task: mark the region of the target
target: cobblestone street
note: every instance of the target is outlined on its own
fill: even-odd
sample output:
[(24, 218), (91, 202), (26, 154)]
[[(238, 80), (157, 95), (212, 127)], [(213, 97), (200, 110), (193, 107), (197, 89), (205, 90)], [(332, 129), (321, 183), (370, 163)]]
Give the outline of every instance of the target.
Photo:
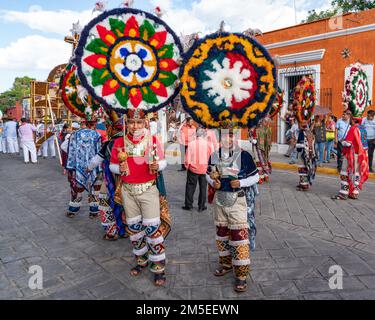
[[(135, 279), (129, 273), (134, 263), (129, 240), (123, 239), (113, 242), (102, 241), (103, 230), (98, 219), (90, 221), (86, 204), (75, 219), (68, 219), (65, 215), (69, 196), (67, 180), (56, 160), (41, 160), (38, 165), (25, 165), (19, 156), (0, 155), (0, 299), (267, 299), (375, 299), (375, 182), (370, 180), (366, 183), (358, 201), (336, 202), (329, 198), (339, 190), (338, 177), (319, 175), (309, 193), (294, 192), (298, 177), (297, 173), (275, 170), (271, 177), (271, 183), (261, 186), (256, 209), (258, 232), (256, 240), (256, 250), (252, 255), (252, 269), (248, 292), (239, 295), (232, 290), (232, 276), (216, 278), (213, 274), (218, 258), (215, 245), (215, 230), (210, 210), (203, 213), (182, 211), (185, 186), (185, 173), (177, 172), (178, 166), (170, 166), (165, 173), (166, 183), (173, 221), (173, 229), (166, 242), (167, 264), (167, 283), (165, 287), (156, 289), (152, 282), (152, 274), (145, 272)], [(329, 269), (333, 265), (340, 265), (344, 270), (343, 290), (331, 290), (328, 285)], [(43, 290), (31, 290), (28, 286), (30, 275), (28, 271), (33, 264), (43, 267)]]

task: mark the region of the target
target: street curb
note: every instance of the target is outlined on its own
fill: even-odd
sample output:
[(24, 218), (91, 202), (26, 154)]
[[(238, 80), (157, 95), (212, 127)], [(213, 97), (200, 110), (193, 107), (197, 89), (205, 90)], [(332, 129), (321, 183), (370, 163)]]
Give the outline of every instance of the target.
[[(272, 168), (285, 170), (292, 171), (297, 171), (298, 169), (298, 165), (288, 164), (289, 163), (276, 162), (272, 162)], [(317, 169), (317, 173), (322, 174), (339, 176), (336, 169), (330, 168), (318, 167)], [(180, 152), (178, 151), (166, 151), (165, 154), (169, 156), (175, 157), (180, 156)], [(375, 180), (375, 174), (370, 172), (369, 176), (369, 180)]]
[[(290, 164), (279, 162), (272, 162), (272, 168), (280, 169), (284, 170), (297, 171), (298, 169), (298, 165)], [(317, 173), (329, 175), (332, 175), (339, 176), (336, 169), (330, 168), (317, 167)], [(375, 180), (375, 174), (371, 173), (369, 175), (369, 180)]]

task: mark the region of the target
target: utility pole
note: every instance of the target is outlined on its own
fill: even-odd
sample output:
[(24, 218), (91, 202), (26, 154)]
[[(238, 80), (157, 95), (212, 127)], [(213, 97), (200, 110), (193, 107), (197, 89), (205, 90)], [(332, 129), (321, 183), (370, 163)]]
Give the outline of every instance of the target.
[(296, 4), (296, 0), (293, 0), (294, 4), (294, 8), (295, 18), (295, 23), (297, 26), (297, 11)]

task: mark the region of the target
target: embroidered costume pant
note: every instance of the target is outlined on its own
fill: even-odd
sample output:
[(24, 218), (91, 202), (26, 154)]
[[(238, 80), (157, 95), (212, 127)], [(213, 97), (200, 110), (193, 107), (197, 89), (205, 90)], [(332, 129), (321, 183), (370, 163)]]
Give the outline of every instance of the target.
[(135, 195), (130, 192), (124, 184), (122, 190), (123, 203), (131, 242), (133, 247), (133, 251), (138, 265), (145, 266), (150, 262), (150, 270), (154, 273), (164, 273), (166, 260), (165, 253), (164, 238), (160, 230), (160, 226), (161, 222), (160, 217), (160, 204), (159, 191), (155, 185), (151, 187), (141, 194), (139, 195)]
[(308, 177), (308, 168), (306, 167), (302, 158), (302, 155), (300, 155), (300, 157), (298, 159), (298, 165), (299, 183), (299, 187), (304, 190), (308, 190), (310, 187), (310, 185)]
[(105, 183), (102, 183), (99, 195), (99, 210), (101, 218), (101, 223), (105, 232), (107, 236), (111, 237), (115, 237), (117, 234), (117, 226), (116, 219), (113, 213), (113, 211), (110, 205), (108, 192), (107, 187)]
[(249, 235), (248, 230), (249, 226), (247, 218), (247, 205), (245, 197), (238, 197), (236, 203), (231, 207), (221, 207), (214, 200), (214, 218), (216, 226), (216, 242), (219, 253), (219, 262), (223, 267), (228, 268), (233, 267), (234, 271), (235, 277), (243, 280), (247, 278), (250, 270), (250, 258)]
[[(346, 158), (344, 157), (342, 165), (342, 169), (340, 173), (340, 192), (339, 190), (340, 195), (344, 197), (345, 199), (349, 197), (354, 199), (358, 199), (359, 193), (359, 187), (360, 177), (358, 167), (356, 165), (355, 172), (348, 175), (348, 162)], [(349, 180), (350, 178), (353, 183), (354, 187), (352, 191), (350, 191)]]
[[(75, 172), (69, 169), (68, 174), (68, 180), (70, 184), (71, 198), (69, 206), (68, 212), (73, 213), (77, 213), (80, 209), (84, 191), (86, 189), (76, 181), (75, 176)], [(91, 215), (95, 215), (99, 213), (99, 194), (102, 182), (102, 180), (99, 176), (95, 183), (92, 187), (88, 195), (89, 210)]]

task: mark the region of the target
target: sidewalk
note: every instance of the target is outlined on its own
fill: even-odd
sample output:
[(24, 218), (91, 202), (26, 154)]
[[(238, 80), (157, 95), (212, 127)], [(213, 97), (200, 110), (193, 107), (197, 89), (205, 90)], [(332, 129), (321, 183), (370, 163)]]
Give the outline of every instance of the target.
[[(285, 170), (291, 170), (295, 171), (299, 169), (297, 164), (289, 164), (290, 158), (278, 153), (271, 153), (270, 158), (271, 158), (272, 166), (273, 168)], [(317, 169), (317, 173), (323, 174), (334, 175), (338, 176), (339, 175), (337, 171), (337, 163), (335, 159), (332, 159), (330, 163), (324, 163), (319, 167)], [(375, 175), (374, 173), (370, 173), (369, 179), (371, 180), (375, 180)]]

